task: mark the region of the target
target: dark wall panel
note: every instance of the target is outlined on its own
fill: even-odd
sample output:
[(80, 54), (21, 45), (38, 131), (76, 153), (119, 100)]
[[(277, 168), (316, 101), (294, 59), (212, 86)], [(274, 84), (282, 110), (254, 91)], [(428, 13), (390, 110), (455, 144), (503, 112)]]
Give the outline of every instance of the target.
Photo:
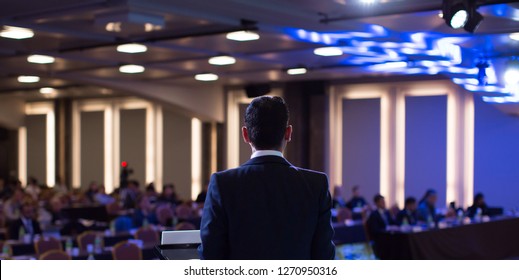
[(81, 145), (80, 149), (81, 153), (81, 186), (86, 187), (90, 182), (95, 181), (101, 184), (104, 183), (104, 112), (100, 111), (98, 112), (82, 112), (80, 117), (81, 121), (81, 129), (80, 133), (81, 137)]
[(380, 99), (360, 99), (350, 100), (346, 99), (343, 103), (343, 195), (347, 199), (351, 198), (351, 187), (358, 184), (361, 188), (361, 193), (370, 203), (375, 194), (379, 193), (380, 183)]
[(145, 180), (145, 168), (146, 164), (145, 159), (146, 122), (146, 109), (137, 109), (133, 110), (120, 110), (120, 157), (121, 161), (127, 161), (130, 167), (134, 172), (130, 177), (130, 179), (138, 180), (141, 185), (146, 183)]
[(30, 115), (26, 117), (27, 139), (27, 176), (36, 178), (40, 184), (44, 184), (46, 181), (46, 115)]
[(420, 96), (416, 97), (406, 97), (406, 135), (405, 139), (406, 143), (405, 170), (405, 196), (413, 196), (418, 199), (423, 196), (427, 189), (435, 189), (438, 193), (438, 207), (445, 207), (446, 193), (446, 165), (447, 143), (447, 96)]

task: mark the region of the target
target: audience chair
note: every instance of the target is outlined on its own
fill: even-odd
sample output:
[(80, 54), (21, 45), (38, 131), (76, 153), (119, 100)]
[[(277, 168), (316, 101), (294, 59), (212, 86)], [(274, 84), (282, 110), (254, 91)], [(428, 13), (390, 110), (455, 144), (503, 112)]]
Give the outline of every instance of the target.
[(34, 244), (35, 251), (37, 256), (40, 256), (45, 253), (52, 250), (63, 250), (61, 241), (53, 237), (48, 237), (50, 238), (42, 238), (36, 241)]
[(142, 255), (142, 251), (136, 244), (128, 242), (129, 241), (124, 241), (117, 243), (112, 249), (112, 255), (114, 260), (141, 260), (143, 259)]
[(159, 236), (157, 232), (153, 228), (149, 227), (141, 227), (135, 232), (134, 237), (136, 239), (141, 240), (145, 243), (150, 243), (157, 244), (159, 241)]
[[(93, 231), (87, 231), (77, 236), (77, 240), (78, 246), (80, 250), (85, 251), (87, 250), (87, 245), (90, 244), (94, 245), (95, 244), (95, 240), (98, 234), (99, 233), (97, 233)], [(101, 248), (104, 248), (104, 241), (102, 237), (101, 240)]]
[(51, 250), (42, 254), (39, 258), (41, 260), (71, 260), (71, 257), (65, 252), (61, 250)]
[(157, 219), (160, 225), (165, 226), (169, 226), (172, 224), (172, 220), (174, 216), (173, 212), (170, 206), (166, 204), (160, 206), (158, 206), (156, 210), (156, 213)]

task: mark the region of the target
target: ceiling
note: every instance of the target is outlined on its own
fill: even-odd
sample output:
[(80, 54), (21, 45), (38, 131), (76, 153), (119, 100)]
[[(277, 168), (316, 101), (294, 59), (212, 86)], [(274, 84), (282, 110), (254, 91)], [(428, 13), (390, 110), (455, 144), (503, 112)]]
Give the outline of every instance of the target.
[[(102, 1), (98, 0), (49, 0), (43, 1), (20, 0), (3, 3), (0, 12), (0, 24), (34, 29), (35, 37), (22, 40), (0, 38), (0, 93), (36, 97), (40, 87), (53, 87), (58, 89), (62, 96), (81, 96), (85, 94), (103, 95), (118, 93), (83, 81), (87, 80), (115, 80), (123, 82), (141, 81), (166, 85), (195, 85), (203, 83), (194, 79), (195, 74), (214, 73), (219, 76), (218, 81), (210, 82), (221, 86), (253, 83), (324, 79), (344, 79), (369, 76), (392, 75), (440, 75), (448, 77), (468, 90), (487, 95), (487, 101), (506, 102), (519, 101), (504, 85), (502, 77), (507, 62), (519, 54), (519, 41), (510, 40), (509, 33), (519, 32), (519, 6), (518, 1), (477, 1), (482, 5), (478, 10), (485, 19), (475, 34), (452, 29), (439, 16), (442, 0), (375, 0), (376, 4), (366, 4), (359, 0), (264, 0), (260, 1), (238, 0), (191, 1), (153, 0)], [(245, 27), (259, 32), (260, 40), (241, 42), (228, 40), (225, 36), (228, 32), (243, 30), (242, 20), (253, 22)], [(146, 53), (132, 54), (116, 52), (117, 45), (134, 42), (141, 43), (149, 47)], [(316, 56), (313, 49), (324, 46), (339, 46), (345, 54), (340, 56), (328, 57)], [(208, 59), (218, 55), (229, 55), (236, 58), (236, 64), (224, 66), (209, 65)], [(33, 53), (56, 57), (55, 63), (42, 65), (27, 62), (27, 56)], [(489, 86), (479, 86), (477, 78), (479, 71), (476, 65), (480, 62), (488, 62), (487, 74)], [(146, 71), (138, 74), (119, 73), (119, 65), (134, 64), (145, 66)], [(42, 79), (36, 84), (22, 84), (17, 81), (18, 75), (37, 75)], [(305, 66), (309, 71), (303, 75), (287, 75), (286, 68)], [(106, 31), (107, 22), (121, 22), (119, 32)], [(164, 25), (162, 29), (145, 32), (146, 22)]]

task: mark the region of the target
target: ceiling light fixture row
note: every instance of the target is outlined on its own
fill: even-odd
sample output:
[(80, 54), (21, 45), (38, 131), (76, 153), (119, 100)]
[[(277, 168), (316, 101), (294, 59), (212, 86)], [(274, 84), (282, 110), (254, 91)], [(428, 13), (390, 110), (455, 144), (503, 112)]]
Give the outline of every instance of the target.
[(6, 24), (0, 31), (0, 37), (19, 40), (23, 39), (32, 38), (34, 35), (34, 31), (30, 29), (26, 28), (17, 27), (11, 26), (7, 26)]
[(475, 32), (483, 20), (483, 16), (477, 11), (477, 5), (475, 0), (443, 0), (442, 13), (444, 19), (447, 25), (454, 29), (458, 29), (462, 28), (468, 32), (473, 33)]

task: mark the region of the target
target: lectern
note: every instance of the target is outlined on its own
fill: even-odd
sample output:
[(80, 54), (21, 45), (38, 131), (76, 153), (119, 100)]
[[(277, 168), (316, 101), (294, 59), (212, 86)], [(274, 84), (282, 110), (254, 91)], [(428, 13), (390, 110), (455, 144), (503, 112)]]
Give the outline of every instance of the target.
[(160, 259), (167, 260), (180, 260), (199, 259), (197, 249), (201, 242), (199, 230), (186, 230), (184, 231), (164, 231), (161, 233), (160, 244), (155, 246), (156, 252)]

